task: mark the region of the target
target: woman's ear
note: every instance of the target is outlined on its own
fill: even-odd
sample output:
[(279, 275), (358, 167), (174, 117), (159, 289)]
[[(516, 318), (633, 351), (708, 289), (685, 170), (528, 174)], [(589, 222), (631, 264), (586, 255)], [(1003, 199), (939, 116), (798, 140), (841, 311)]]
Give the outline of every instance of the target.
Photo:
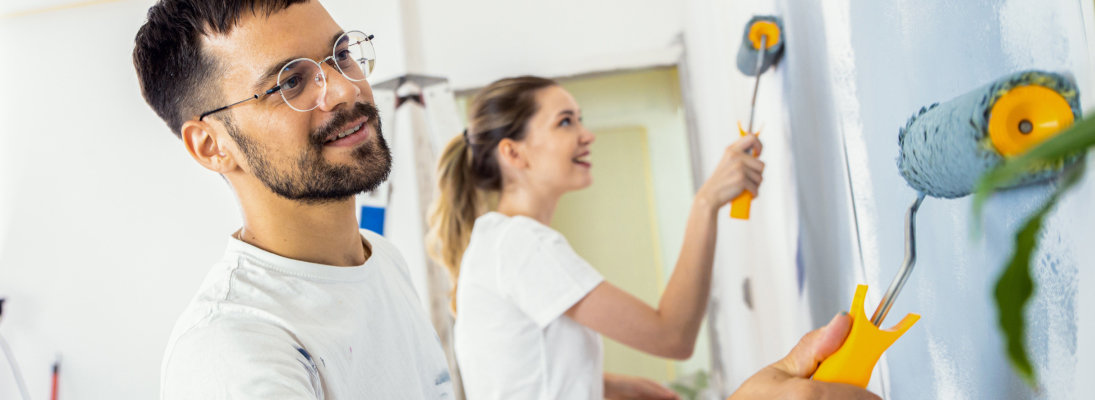
[(501, 140), (497, 148), (500, 163), (503, 163), (517, 169), (524, 169), (528, 167), (528, 161), (525, 153), (525, 149), (522, 143), (507, 138)]
[(184, 123), (181, 130), (181, 138), (186, 149), (197, 162), (209, 170), (223, 174), (232, 171), (238, 166), (234, 158), (234, 154), (223, 140), (218, 140), (218, 135), (214, 134), (213, 125), (204, 121), (191, 120)]

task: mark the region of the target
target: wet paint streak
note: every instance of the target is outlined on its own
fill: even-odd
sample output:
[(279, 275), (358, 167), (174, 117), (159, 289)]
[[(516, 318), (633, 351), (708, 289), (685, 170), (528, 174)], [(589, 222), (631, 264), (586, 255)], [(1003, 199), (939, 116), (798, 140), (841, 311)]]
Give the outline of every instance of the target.
[[(877, 225), (873, 184), (869, 163), (867, 145), (864, 137), (856, 77), (857, 77), (856, 57), (851, 41), (850, 1), (823, 1), (822, 9), (827, 40), (831, 85), (841, 133), (844, 139), (847, 164), (857, 225), (859, 233), (862, 275), (857, 277), (857, 282), (867, 283), (873, 288), (878, 287), (879, 263), (879, 254), (876, 229)], [(872, 302), (878, 301), (873, 290), (868, 293), (868, 299)]]
[(802, 250), (802, 240), (801, 233), (800, 231), (796, 245), (796, 255), (795, 259), (796, 265), (796, 277), (798, 293), (802, 297), (805, 281), (805, 263)]
[(301, 347), (295, 347), (298, 352), (306, 359), (304, 360), (298, 360), (308, 373), (310, 378), (311, 383), (316, 395), (316, 397), (322, 399), (321, 384), (318, 369), (309, 352)]
[(1077, 242), (1061, 233), (1066, 229), (1063, 225), (1071, 222), (1071, 217), (1058, 212), (1049, 217), (1045, 226), (1032, 270), (1037, 287), (1027, 312), (1027, 341), (1029, 350), (1046, 399), (1069, 399), (1083, 397), (1076, 395), (1076, 379), (1078, 332), (1076, 301), (1078, 290), (1079, 267), (1072, 249), (1083, 245), (1083, 241)]
[(438, 376), (435, 380), (435, 385), (441, 385), (447, 383), (451, 381), (450, 372), (446, 369), (445, 368)]
[[(854, 217), (854, 233), (857, 237), (860, 268), (856, 272), (856, 282), (870, 285), (867, 297), (868, 303), (877, 303), (880, 298), (879, 268), (880, 260), (877, 229), (878, 225), (872, 177), (869, 164), (868, 147), (865, 137), (857, 84), (856, 55), (852, 45), (851, 0), (831, 0), (821, 2), (822, 16), (825, 23), (825, 30), (830, 82), (832, 94), (843, 144), (845, 160), (851, 192), (851, 204)], [(880, 371), (876, 384), (869, 384), (868, 389), (882, 392), (882, 398), (890, 398), (887, 358), (883, 356), (877, 364), (876, 371)]]
[(938, 340), (929, 332), (927, 337), (928, 349), (928, 353), (933, 365), (932, 371), (935, 375), (934, 390), (935, 388), (935, 398), (940, 399), (966, 400), (971, 398), (968, 388), (959, 382), (967, 381), (960, 376), (960, 370), (953, 357), (949, 352), (946, 344)]

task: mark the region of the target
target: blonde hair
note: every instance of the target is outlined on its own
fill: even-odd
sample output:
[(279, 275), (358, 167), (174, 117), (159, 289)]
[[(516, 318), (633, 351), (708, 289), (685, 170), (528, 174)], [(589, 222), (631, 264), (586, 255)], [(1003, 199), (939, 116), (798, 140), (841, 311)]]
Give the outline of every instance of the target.
[[(523, 76), (495, 81), (477, 93), (469, 110), (469, 128), (449, 142), (440, 156), (438, 166), (438, 195), (431, 207), (428, 218), (429, 226), (426, 242), (427, 252), (433, 260), (445, 266), (452, 278), (454, 295), (462, 258), (469, 243), (475, 219), (487, 211), (486, 192), (502, 190), (502, 176), (495, 150), (502, 139), (523, 140), (526, 134), (528, 122), (539, 109), (535, 96), (539, 90), (558, 85), (554, 80), (529, 76)], [(451, 305), (455, 312), (455, 294)]]

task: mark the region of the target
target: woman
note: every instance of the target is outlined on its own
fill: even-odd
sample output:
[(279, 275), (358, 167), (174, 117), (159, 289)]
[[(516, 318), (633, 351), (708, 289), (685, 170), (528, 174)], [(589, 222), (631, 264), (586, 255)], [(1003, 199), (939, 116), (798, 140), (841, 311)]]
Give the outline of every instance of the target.
[[(592, 182), (589, 157), (594, 135), (582, 126), (580, 109), (571, 95), (554, 81), (533, 77), (502, 79), (481, 90), (469, 109), (470, 129), (449, 143), (439, 162), (440, 195), (430, 215), (430, 248), (433, 257), (446, 266), (455, 278), (455, 353), (469, 400), (510, 399), (676, 398), (673, 393), (651, 381), (603, 373), (601, 334), (648, 354), (675, 359), (687, 359), (692, 353), (709, 295), (718, 209), (746, 190), (756, 195), (765, 165), (746, 153), (761, 150), (761, 143), (751, 134), (727, 148), (715, 172), (697, 192), (690, 213), (680, 257), (656, 309), (607, 282), (570, 248), (565, 238), (548, 226), (561, 195), (588, 187)], [(486, 212), (485, 192), (498, 192), (496, 212)]]

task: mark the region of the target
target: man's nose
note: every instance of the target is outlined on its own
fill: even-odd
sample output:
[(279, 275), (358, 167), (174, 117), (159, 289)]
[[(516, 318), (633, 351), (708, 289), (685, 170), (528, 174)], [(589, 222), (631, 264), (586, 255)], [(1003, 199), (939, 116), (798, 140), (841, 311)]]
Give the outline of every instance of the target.
[(320, 103), (318, 108), (326, 112), (333, 112), (345, 108), (352, 108), (361, 90), (342, 74), (329, 58), (320, 64), (325, 74), (327, 83), (326, 92), (320, 99)]

